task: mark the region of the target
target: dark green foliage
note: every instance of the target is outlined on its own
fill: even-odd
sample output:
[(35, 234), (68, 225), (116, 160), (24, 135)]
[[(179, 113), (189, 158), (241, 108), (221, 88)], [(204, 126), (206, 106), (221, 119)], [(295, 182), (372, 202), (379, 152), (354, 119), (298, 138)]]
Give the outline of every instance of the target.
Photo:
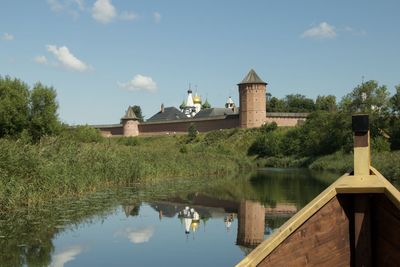
[(56, 93), (53, 88), (44, 86), (40, 83), (35, 84), (30, 93), (28, 86), (18, 79), (11, 79), (10, 77), (2, 78), (0, 75), (0, 138), (7, 135), (16, 137), (20, 135), (24, 132), (24, 134), (29, 133), (33, 141), (37, 141), (43, 136), (57, 134), (60, 130), (60, 123), (57, 114), (58, 105), (56, 101)]
[(279, 99), (275, 97), (271, 97), (269, 101), (267, 101), (267, 106), (266, 108), (267, 112), (311, 112), (315, 110), (316, 109), (315, 104), (313, 100), (309, 98), (307, 98), (303, 95), (299, 94), (289, 94), (291, 95), (287, 95), (284, 99)]
[(390, 103), (392, 108), (393, 113), (399, 115), (400, 113), (400, 85), (396, 85), (398, 86), (395, 86), (396, 92), (390, 99)]
[(286, 95), (285, 100), (287, 108), (287, 112), (310, 112), (315, 110), (315, 104), (313, 100), (309, 98), (307, 98), (303, 95), (299, 94)]
[(389, 93), (385, 85), (381, 86), (375, 81), (371, 80), (355, 87), (352, 92), (343, 97), (342, 101), (340, 103), (340, 109), (346, 112), (351, 113), (359, 112), (366, 113), (371, 113), (375, 112), (380, 113), (388, 111), (389, 107)]
[(260, 128), (260, 130), (262, 133), (266, 133), (274, 131), (278, 128), (278, 124), (277, 126), (276, 122), (271, 122), (273, 123), (267, 123), (263, 124)]
[(374, 152), (385, 152), (390, 151), (390, 144), (386, 138), (382, 136), (378, 136), (372, 139), (371, 140), (371, 148), (373, 151)]
[(258, 137), (253, 144), (249, 147), (248, 154), (251, 155), (256, 155), (260, 157), (266, 157), (277, 156), (281, 155), (281, 144), (282, 136), (280, 133), (276, 132), (268, 132)]
[(194, 124), (192, 122), (188, 128), (187, 141), (188, 142), (192, 142), (196, 139), (198, 132)]
[(132, 107), (132, 108), (135, 114), (138, 119), (139, 122), (143, 122), (144, 120), (144, 116), (142, 115), (142, 111), (140, 106), (136, 105), (135, 105), (133, 106)]
[(318, 96), (316, 100), (315, 106), (316, 110), (321, 110), (326, 111), (333, 112), (337, 110), (336, 99), (336, 97), (332, 95), (327, 95), (329, 96)]
[(400, 118), (396, 117), (392, 120), (392, 122), (389, 130), (390, 138), (390, 148), (393, 150), (400, 150)]
[(267, 106), (266, 108), (267, 112), (285, 112), (287, 108), (286, 109), (286, 104), (284, 100), (279, 99), (275, 97), (271, 97), (269, 101), (267, 101)]
[(55, 90), (51, 87), (47, 87), (42, 85), (41, 83), (36, 83), (31, 92), (30, 102), (29, 129), (33, 140), (39, 140), (42, 136), (56, 134), (60, 129), (60, 123), (57, 114), (58, 104), (56, 101), (56, 94)]
[(80, 126), (72, 127), (64, 126), (62, 131), (60, 135), (61, 135), (61, 138), (76, 142), (89, 143), (97, 143), (102, 141), (103, 139), (101, 135), (99, 130), (94, 128), (87, 125), (84, 125)]
[(136, 146), (140, 144), (140, 141), (138, 137), (120, 137), (118, 138), (117, 139), (117, 143), (120, 144), (128, 146)]
[(20, 133), (28, 127), (29, 121), (29, 93), (28, 86), (20, 80), (16, 79), (12, 79), (7, 76), (4, 78), (0, 75), (0, 138), (8, 135), (12, 136)]

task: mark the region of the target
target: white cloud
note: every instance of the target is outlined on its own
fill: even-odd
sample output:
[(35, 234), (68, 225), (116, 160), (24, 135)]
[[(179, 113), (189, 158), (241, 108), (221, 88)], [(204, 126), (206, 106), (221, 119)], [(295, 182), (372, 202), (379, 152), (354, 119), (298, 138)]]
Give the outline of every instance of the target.
[(57, 60), (64, 66), (69, 69), (82, 72), (86, 71), (90, 69), (88, 65), (73, 55), (66, 46), (56, 47), (58, 46), (52, 45), (47, 45), (46, 47), (49, 52), (53, 53)]
[(48, 62), (46, 57), (42, 55), (41, 56), (37, 56), (33, 59), (36, 63), (41, 64), (47, 64), (47, 62)]
[(336, 37), (337, 35), (335, 31), (335, 27), (331, 25), (330, 26), (327, 22), (323, 22), (316, 26), (311, 28), (305, 31), (301, 36), (301, 37), (306, 38), (325, 39), (332, 39)]
[(152, 226), (138, 229), (133, 229), (129, 228), (129, 227), (125, 229), (125, 233), (128, 238), (132, 243), (137, 244), (148, 242), (153, 235), (154, 233), (154, 227), (150, 227)]
[(136, 91), (143, 90), (147, 91), (154, 92), (157, 90), (157, 85), (155, 81), (150, 77), (139, 74), (138, 74), (134, 76), (132, 80), (125, 83), (118, 82), (118, 85), (123, 88), (132, 91)]
[(52, 262), (50, 266), (53, 267), (62, 267), (68, 262), (74, 260), (76, 256), (80, 254), (83, 250), (82, 246), (78, 246), (75, 246), (68, 248), (53, 256), (53, 258)]
[(361, 29), (361, 30), (353, 28), (354, 27), (347, 26), (342, 29), (346, 32), (353, 34), (351, 35), (361, 36), (365, 36), (367, 34), (366, 31)]
[(120, 19), (125, 20), (134, 20), (139, 18), (139, 17), (136, 13), (132, 12), (129, 12), (125, 11), (123, 12), (119, 15), (119, 17)]
[(157, 24), (158, 23), (160, 22), (162, 17), (160, 13), (158, 12), (154, 12), (153, 15), (154, 20)]
[(60, 11), (64, 9), (65, 7), (60, 1), (56, 0), (47, 0), (48, 5), (49, 4), (52, 11)]
[(117, 13), (116, 8), (112, 5), (111, 0), (97, 0), (94, 4), (92, 10), (92, 17), (96, 20), (102, 23), (108, 23), (112, 21), (117, 15)]
[(8, 33), (4, 33), (1, 38), (1, 39), (6, 41), (10, 41), (14, 40), (14, 36), (13, 35)]
[(84, 0), (46, 0), (49, 5), (51, 10), (55, 12), (65, 12), (74, 18), (78, 18), (80, 13), (81, 12), (85, 10)]

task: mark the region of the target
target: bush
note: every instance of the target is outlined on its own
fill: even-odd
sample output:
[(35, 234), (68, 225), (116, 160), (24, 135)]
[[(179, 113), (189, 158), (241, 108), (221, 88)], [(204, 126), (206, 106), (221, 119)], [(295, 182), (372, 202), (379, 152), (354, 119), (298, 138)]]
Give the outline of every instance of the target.
[(371, 147), (373, 151), (379, 152), (390, 151), (390, 144), (387, 140), (387, 139), (381, 136), (377, 136), (371, 140)]
[(139, 138), (137, 137), (120, 137), (122, 138), (117, 138), (117, 143), (120, 144), (128, 146), (135, 146), (139, 145), (140, 141), (139, 143)]
[(64, 128), (61, 134), (61, 137), (70, 140), (78, 142), (89, 143), (95, 143), (100, 142), (104, 139), (101, 135), (99, 130), (94, 128), (87, 125), (83, 125), (85, 126), (80, 126), (72, 127), (64, 126)]
[(253, 144), (249, 147), (248, 152), (249, 155), (257, 155), (260, 157), (264, 157), (277, 156), (281, 154), (281, 143), (282, 135), (276, 132), (271, 132), (267, 134), (265, 134), (257, 138)]
[(189, 143), (194, 141), (196, 139), (198, 132), (194, 124), (192, 122), (188, 128), (187, 142)]

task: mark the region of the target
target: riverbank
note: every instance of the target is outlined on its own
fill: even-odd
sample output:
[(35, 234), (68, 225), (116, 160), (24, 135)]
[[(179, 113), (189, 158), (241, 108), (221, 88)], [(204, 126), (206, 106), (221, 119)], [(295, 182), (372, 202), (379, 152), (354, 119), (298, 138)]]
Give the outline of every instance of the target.
[[(353, 168), (353, 153), (346, 153), (342, 151), (338, 151), (329, 155), (314, 157), (304, 157), (300, 158), (292, 157), (270, 157), (259, 159), (259, 165), (276, 168), (306, 168), (319, 171), (332, 171), (344, 174), (345, 173), (351, 171)], [(381, 152), (371, 151), (371, 165), (375, 167), (383, 176), (393, 183), (399, 188), (400, 186), (400, 151), (387, 151)]]
[(42, 138), (39, 143), (33, 144), (25, 140), (0, 139), (0, 206), (3, 211), (17, 208), (23, 206), (35, 206), (56, 199), (77, 195), (82, 195), (115, 186), (124, 186), (134, 183), (145, 183), (149, 181), (160, 181), (164, 178), (177, 177), (209, 176), (213, 177), (234, 175), (255, 168), (254, 160), (247, 156), (245, 147), (252, 143), (255, 131), (249, 130), (231, 130), (213, 132), (201, 135), (192, 140), (188, 140), (187, 136), (170, 136), (137, 138), (114, 138), (110, 139), (98, 138), (84, 138), (68, 135)]

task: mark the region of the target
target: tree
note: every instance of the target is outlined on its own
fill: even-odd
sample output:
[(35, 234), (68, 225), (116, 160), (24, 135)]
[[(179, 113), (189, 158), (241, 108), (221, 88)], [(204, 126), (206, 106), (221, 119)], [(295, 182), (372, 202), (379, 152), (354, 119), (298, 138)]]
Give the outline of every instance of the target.
[(60, 123), (58, 119), (57, 108), (58, 110), (58, 104), (56, 100), (56, 91), (51, 87), (46, 87), (40, 83), (36, 83), (33, 88), (30, 99), (30, 113), (29, 130), (33, 139), (37, 141), (44, 135), (51, 135), (57, 133), (60, 129)]
[(275, 97), (271, 97), (269, 101), (267, 102), (267, 106), (266, 108), (267, 112), (286, 112), (287, 110), (286, 106), (285, 101), (282, 100)]
[(198, 132), (194, 124), (192, 122), (188, 128), (188, 132), (187, 139), (188, 143), (194, 141), (196, 139)]
[(290, 94), (285, 97), (285, 100), (287, 108), (287, 112), (311, 112), (315, 110), (315, 104), (313, 100), (309, 98), (307, 98), (303, 95), (299, 94)]
[(315, 106), (316, 110), (322, 110), (331, 112), (336, 111), (337, 107), (336, 106), (336, 97), (332, 95), (327, 95), (329, 96), (318, 96), (316, 100)]
[(28, 125), (29, 104), (29, 93), (28, 86), (20, 80), (16, 79), (12, 79), (7, 76), (4, 78), (0, 76), (0, 138), (6, 135), (13, 135), (21, 133)]
[(352, 113), (356, 112), (371, 113), (383, 113), (388, 111), (389, 107), (389, 93), (385, 85), (380, 86), (376, 81), (370, 80), (354, 88), (352, 92), (343, 97), (340, 104), (340, 109), (346, 112)]
[(142, 115), (142, 111), (140, 106), (136, 105), (135, 104), (132, 108), (135, 114), (138, 119), (139, 122), (143, 122), (144, 120), (144, 116)]
[(400, 114), (400, 85), (396, 85), (398, 86), (395, 86), (396, 92), (390, 99), (390, 103), (392, 108), (392, 111), (396, 114)]

